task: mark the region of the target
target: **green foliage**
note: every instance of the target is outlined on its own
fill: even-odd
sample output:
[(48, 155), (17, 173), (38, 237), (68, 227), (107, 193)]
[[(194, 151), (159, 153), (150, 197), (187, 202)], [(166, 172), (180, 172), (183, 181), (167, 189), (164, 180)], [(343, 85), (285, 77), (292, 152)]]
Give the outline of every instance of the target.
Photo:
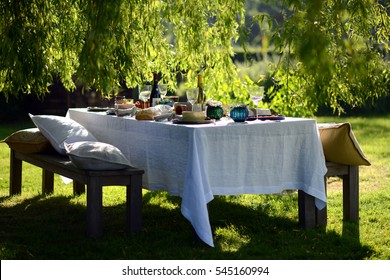
[(15, 1), (1, 0), (0, 25), (1, 30), (0, 75), (0, 89), (6, 96), (10, 94), (29, 93), (44, 95), (52, 81), (52, 75), (59, 76), (67, 89), (71, 90), (76, 85), (82, 84), (88, 87), (94, 87), (107, 94), (118, 87), (120, 81), (125, 81), (130, 88), (152, 79), (152, 71), (161, 72), (163, 78), (174, 89), (176, 76), (180, 71), (188, 72), (189, 81), (195, 83), (197, 73), (203, 69), (211, 76), (224, 78), (219, 82), (232, 87), (234, 81), (227, 78), (234, 76), (236, 70), (230, 58), (233, 53), (231, 42), (237, 39), (237, 28), (242, 23), (244, 13), (242, 0), (218, 1), (197, 0), (163, 1), (149, 0), (81, 1), (43, 0)]
[[(105, 95), (113, 94), (123, 80), (129, 88), (152, 80), (152, 73), (158, 71), (172, 90), (176, 90), (176, 78), (179, 73), (186, 73), (189, 83), (196, 84), (196, 74), (203, 72), (207, 96), (228, 103), (250, 103), (246, 84), (265, 83), (264, 77), (257, 72), (243, 77), (231, 59), (234, 54), (233, 46), (241, 45), (246, 51), (250, 48), (245, 44), (251, 39), (253, 26), (244, 10), (245, 1), (250, 8), (248, 12), (261, 29), (261, 34), (252, 41), (261, 46), (263, 56), (272, 51), (280, 56), (280, 60), (269, 65), (265, 76), (275, 84), (268, 88), (266, 97), (271, 108), (280, 113), (291, 115), (312, 115), (319, 105), (327, 105), (339, 113), (343, 112), (343, 103), (358, 107), (367, 100), (380, 98), (389, 93), (390, 73), (389, 67), (390, 5), (387, 1), (357, 0), (352, 1), (332, 0), (301, 1), (295, 0), (272, 1), (216, 0), (65, 0), (22, 0), (18, 1), (0, 0), (0, 91), (7, 98), (11, 95), (34, 94), (43, 98), (54, 78), (59, 78), (69, 91), (80, 85), (98, 90)], [(262, 10), (256, 13), (255, 8)], [(247, 78), (254, 77), (253, 81)]]
[(361, 106), (369, 98), (376, 99), (389, 94), (390, 82), (390, 67), (389, 63), (390, 47), (390, 30), (389, 3), (385, 6), (376, 1), (365, 1), (361, 0), (349, 1), (328, 0), (300, 1), (281, 1), (284, 8), (280, 11), (284, 18), (282, 24), (262, 15), (257, 17), (260, 24), (268, 23), (271, 27), (271, 33), (266, 29), (265, 33), (273, 42), (275, 49), (281, 56), (280, 61), (270, 66), (271, 76), (275, 82), (275, 87), (271, 87), (270, 96), (272, 98), (271, 107), (290, 115), (312, 115), (320, 104), (326, 105), (332, 108), (335, 112), (342, 113), (343, 109), (342, 105)]

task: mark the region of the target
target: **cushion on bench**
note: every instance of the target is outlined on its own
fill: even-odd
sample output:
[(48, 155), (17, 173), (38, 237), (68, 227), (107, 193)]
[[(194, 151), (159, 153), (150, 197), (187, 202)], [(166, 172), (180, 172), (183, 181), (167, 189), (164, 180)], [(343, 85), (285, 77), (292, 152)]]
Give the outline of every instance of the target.
[(96, 141), (98, 140), (81, 125), (75, 121), (68, 118), (59, 116), (51, 115), (36, 115), (28, 114), (34, 123), (45, 137), (49, 140), (55, 150), (62, 155), (66, 155), (66, 151), (64, 146), (64, 142), (70, 143), (80, 141)]
[(326, 161), (328, 161), (346, 165), (358, 166), (361, 165), (371, 165), (361, 149), (359, 144), (355, 137), (350, 123), (341, 123), (337, 124), (318, 124), (319, 132), (323, 148)]
[(65, 143), (65, 148), (68, 156), (73, 164), (77, 167), (81, 169), (92, 170), (112, 170), (123, 169), (131, 166), (130, 163), (120, 150), (116, 147), (112, 145), (105, 143), (94, 141), (79, 141), (81, 142), (70, 143), (72, 144)]
[(8, 144), (9, 148), (13, 149), (13, 150), (25, 153), (38, 153), (48, 151), (51, 149), (51, 145), (48, 139), (42, 134), (38, 128), (28, 128), (30, 129), (25, 129), (17, 131), (13, 133), (6, 138), (0, 142), (4, 142)]

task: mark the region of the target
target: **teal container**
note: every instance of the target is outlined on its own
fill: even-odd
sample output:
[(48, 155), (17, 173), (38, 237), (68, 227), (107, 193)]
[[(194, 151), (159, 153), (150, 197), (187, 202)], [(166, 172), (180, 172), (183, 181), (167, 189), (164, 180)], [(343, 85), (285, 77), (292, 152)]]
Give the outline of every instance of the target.
[(207, 117), (211, 119), (215, 119), (218, 120), (223, 117), (223, 108), (220, 106), (207, 106), (206, 113)]
[(235, 106), (230, 112), (230, 117), (236, 122), (245, 122), (248, 117), (249, 113), (249, 112), (246, 105), (237, 105), (239, 106)]

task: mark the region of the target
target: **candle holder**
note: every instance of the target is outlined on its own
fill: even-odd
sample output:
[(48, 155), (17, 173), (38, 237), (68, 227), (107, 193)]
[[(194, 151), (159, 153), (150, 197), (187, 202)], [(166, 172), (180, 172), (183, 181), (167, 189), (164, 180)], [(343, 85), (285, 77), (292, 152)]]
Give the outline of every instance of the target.
[(249, 113), (249, 112), (246, 105), (245, 104), (235, 105), (234, 107), (230, 112), (230, 117), (236, 122), (245, 122), (248, 117)]
[(206, 114), (208, 118), (218, 120), (223, 117), (223, 110), (222, 106), (212, 106), (208, 105), (206, 110)]

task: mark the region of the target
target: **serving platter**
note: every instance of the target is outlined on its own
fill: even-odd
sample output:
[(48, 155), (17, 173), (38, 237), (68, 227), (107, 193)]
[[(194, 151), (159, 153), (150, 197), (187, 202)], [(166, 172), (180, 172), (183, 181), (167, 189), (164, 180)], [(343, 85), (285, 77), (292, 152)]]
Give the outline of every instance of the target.
[(102, 112), (113, 109), (115, 108), (107, 107), (87, 107), (87, 111), (96, 112)]
[(174, 119), (173, 121), (172, 119), (172, 123), (177, 124), (208, 124), (213, 123), (213, 120), (206, 120), (196, 121), (182, 120), (178, 119)]
[[(267, 120), (275, 120), (273, 121), (280, 120), (284, 120), (285, 118), (285, 116), (283, 115), (258, 115), (258, 120), (264, 121)], [(256, 118), (255, 116), (251, 116), (247, 118), (247, 121), (252, 121), (256, 120)]]

